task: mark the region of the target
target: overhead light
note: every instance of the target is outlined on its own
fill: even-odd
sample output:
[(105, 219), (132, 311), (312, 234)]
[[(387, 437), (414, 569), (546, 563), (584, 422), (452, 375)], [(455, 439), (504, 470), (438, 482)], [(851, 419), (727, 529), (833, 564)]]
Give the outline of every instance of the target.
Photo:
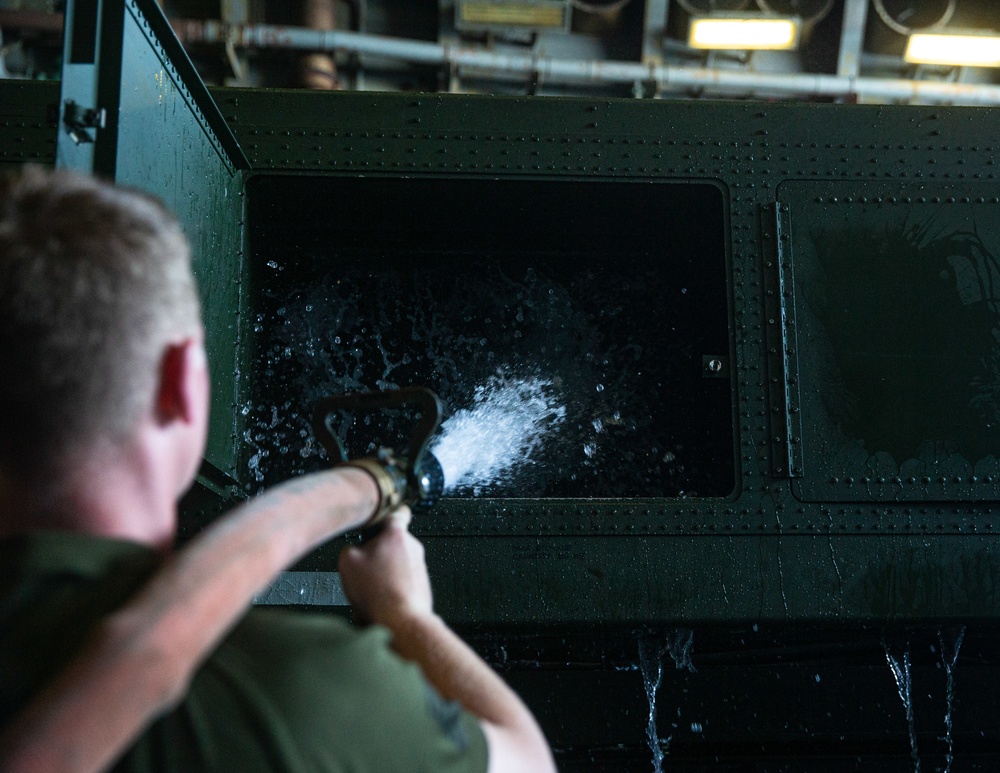
[(701, 49), (752, 50), (795, 50), (798, 46), (801, 28), (801, 18), (792, 16), (785, 17), (754, 15), (741, 16), (725, 15), (691, 17), (688, 41), (689, 47)]
[(458, 0), (456, 11), (456, 26), (460, 29), (514, 28), (547, 29), (568, 27), (568, 0)]
[(910, 35), (904, 58), (909, 63), (985, 67), (1000, 67), (1000, 36), (974, 32), (950, 33), (915, 33)]

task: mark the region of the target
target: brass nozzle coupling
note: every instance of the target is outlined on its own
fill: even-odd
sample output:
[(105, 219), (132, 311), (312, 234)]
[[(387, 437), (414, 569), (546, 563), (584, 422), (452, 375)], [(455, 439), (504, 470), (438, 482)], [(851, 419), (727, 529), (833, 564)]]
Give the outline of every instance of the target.
[(374, 525), (384, 519), (388, 513), (405, 503), (416, 511), (428, 510), (442, 494), (444, 481), (442, 468), (438, 460), (428, 451), (424, 451), (416, 469), (410, 471), (408, 460), (396, 457), (392, 449), (380, 448), (375, 457), (367, 457), (343, 462), (342, 465), (353, 466), (364, 470), (375, 480), (380, 495), (378, 507), (367, 525)]

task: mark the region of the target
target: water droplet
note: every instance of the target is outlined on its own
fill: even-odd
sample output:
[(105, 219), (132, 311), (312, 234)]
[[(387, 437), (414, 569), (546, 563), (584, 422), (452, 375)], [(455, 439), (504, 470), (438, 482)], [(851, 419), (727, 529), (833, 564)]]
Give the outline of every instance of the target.
[(603, 384), (597, 384), (596, 389), (597, 392), (603, 392), (605, 388)]

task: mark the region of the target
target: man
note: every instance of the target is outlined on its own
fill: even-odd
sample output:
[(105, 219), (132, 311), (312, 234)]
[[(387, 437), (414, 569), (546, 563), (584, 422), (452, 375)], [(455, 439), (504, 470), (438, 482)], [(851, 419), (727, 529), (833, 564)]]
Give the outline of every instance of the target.
[[(19, 756), (17, 728), (54, 729), (41, 745), (58, 753), (49, 768), (96, 770), (112, 762), (133, 730), (144, 730), (115, 769), (146, 770), (553, 770), (551, 754), (530, 713), (494, 673), (435, 616), (421, 546), (406, 530), (407, 511), (398, 511), (376, 469), (345, 467), (296, 479), (233, 513), (188, 548), (171, 556), (178, 496), (190, 485), (202, 455), (207, 427), (208, 378), (200, 318), (187, 245), (176, 220), (150, 197), (80, 176), (31, 169), (0, 186), (0, 348), (6, 361), (0, 379), (0, 725), (16, 728), (6, 734), (9, 765), (45, 769), (40, 757)], [(335, 619), (268, 611), (250, 611), (201, 664), (262, 582), (323, 539), (371, 520), (374, 514), (390, 523), (379, 537), (341, 556), (342, 583), (358, 614), (376, 625), (359, 631)]]

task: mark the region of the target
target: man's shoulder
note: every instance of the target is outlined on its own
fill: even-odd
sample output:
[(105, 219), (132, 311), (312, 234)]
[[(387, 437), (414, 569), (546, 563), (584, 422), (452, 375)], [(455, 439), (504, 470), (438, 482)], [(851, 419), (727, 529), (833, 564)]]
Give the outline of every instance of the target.
[[(390, 648), (390, 632), (378, 626), (358, 628), (332, 615), (256, 609), (250, 611), (196, 674), (180, 707), (148, 736), (149, 741), (195, 730), (195, 736), (186, 738), (184, 746), (197, 750), (201, 760), (209, 750), (258, 760), (273, 757), (262, 769), (340, 770), (344, 760), (366, 761), (365, 770), (421, 769), (447, 771), (481, 771), (485, 769), (485, 742), (477, 722), (455, 705), (441, 699), (413, 663), (403, 660)], [(393, 743), (386, 745), (386, 733), (391, 732)]]
[(215, 653), (220, 656), (240, 658), (260, 664), (267, 664), (269, 673), (261, 673), (262, 677), (291, 678), (291, 671), (319, 672), (319, 678), (328, 679), (335, 675), (341, 678), (351, 675), (356, 669), (369, 667), (386, 656), (396, 657), (390, 648), (391, 635), (386, 629), (376, 626), (361, 628), (334, 614), (253, 607), (240, 621)]
[(290, 698), (295, 707), (304, 702), (319, 700), (325, 704), (338, 701), (357, 690), (371, 690), (373, 684), (385, 681), (401, 670), (415, 677), (416, 667), (400, 658), (390, 649), (390, 632), (379, 626), (360, 628), (335, 615), (309, 612), (254, 608), (249, 611), (211, 656), (202, 672), (224, 671), (239, 680), (251, 682), (276, 702)]
[(266, 607), (252, 607), (240, 621), (226, 641), (250, 647), (260, 642), (269, 642), (272, 646), (283, 644), (293, 648), (369, 646), (386, 645), (389, 640), (389, 632), (383, 628), (375, 626), (366, 628), (359, 627), (337, 614), (312, 611), (303, 611)]

